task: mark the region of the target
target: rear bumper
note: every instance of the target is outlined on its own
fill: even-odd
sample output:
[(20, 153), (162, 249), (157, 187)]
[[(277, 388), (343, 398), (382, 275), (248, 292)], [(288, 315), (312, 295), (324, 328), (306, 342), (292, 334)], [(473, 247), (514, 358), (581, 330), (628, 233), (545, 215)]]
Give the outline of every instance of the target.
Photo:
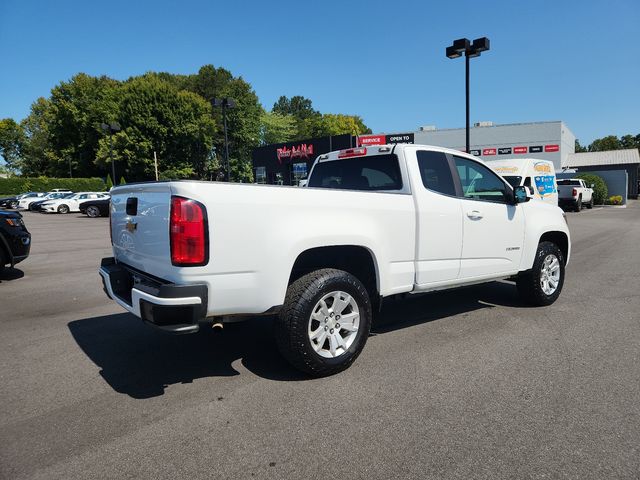
[(113, 257), (103, 258), (99, 272), (103, 282), (105, 293), (118, 304), (144, 321), (166, 331), (174, 333), (191, 333), (199, 331), (199, 323), (205, 321), (208, 301), (207, 286), (203, 284), (179, 285), (174, 284), (150, 277), (136, 270), (121, 263), (116, 263)]
[(558, 200), (558, 204), (560, 207), (564, 207), (569, 206), (573, 207), (577, 206), (577, 199), (571, 198), (559, 198)]

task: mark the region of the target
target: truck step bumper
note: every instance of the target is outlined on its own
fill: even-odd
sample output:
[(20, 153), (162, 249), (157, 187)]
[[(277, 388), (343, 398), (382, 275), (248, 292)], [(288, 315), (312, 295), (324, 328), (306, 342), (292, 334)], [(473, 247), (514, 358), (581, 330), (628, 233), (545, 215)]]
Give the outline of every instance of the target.
[(103, 258), (99, 272), (106, 294), (126, 310), (140, 318), (145, 322), (153, 325), (162, 330), (173, 333), (193, 333), (199, 331), (199, 323), (205, 321), (207, 309), (207, 286), (203, 284), (179, 285), (174, 284), (150, 277), (121, 263), (116, 263), (113, 257)]

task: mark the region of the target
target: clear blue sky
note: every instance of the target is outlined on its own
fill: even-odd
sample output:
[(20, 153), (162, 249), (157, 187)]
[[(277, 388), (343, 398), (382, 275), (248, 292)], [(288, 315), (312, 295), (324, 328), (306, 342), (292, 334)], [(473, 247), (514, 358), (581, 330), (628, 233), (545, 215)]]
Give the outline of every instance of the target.
[(152, 70), (186, 74), (196, 72), (202, 64), (222, 66), (250, 82), (265, 107), (269, 108), (280, 95), (309, 97), (320, 112), (359, 114), (375, 132), (400, 132), (431, 124), (444, 128), (464, 126), (464, 60), (447, 60), (443, 50), (455, 38), (488, 36), (492, 50), (471, 61), (471, 121), (490, 120), (499, 123), (552, 120), (564, 120), (583, 144), (608, 134), (640, 133), (640, 60), (637, 51), (640, 29), (640, 4), (639, 0), (579, 1), (354, 1), (174, 1), (0, 0), (0, 117), (23, 119), (37, 96), (47, 96), (53, 86), (79, 72), (122, 79)]

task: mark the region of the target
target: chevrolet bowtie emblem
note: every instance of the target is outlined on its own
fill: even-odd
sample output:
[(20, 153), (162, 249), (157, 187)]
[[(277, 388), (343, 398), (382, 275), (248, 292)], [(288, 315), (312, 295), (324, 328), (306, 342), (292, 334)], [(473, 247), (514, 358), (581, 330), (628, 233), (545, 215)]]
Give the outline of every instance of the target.
[(137, 223), (131, 220), (129, 220), (126, 225), (126, 229), (131, 233), (133, 233), (137, 228)]

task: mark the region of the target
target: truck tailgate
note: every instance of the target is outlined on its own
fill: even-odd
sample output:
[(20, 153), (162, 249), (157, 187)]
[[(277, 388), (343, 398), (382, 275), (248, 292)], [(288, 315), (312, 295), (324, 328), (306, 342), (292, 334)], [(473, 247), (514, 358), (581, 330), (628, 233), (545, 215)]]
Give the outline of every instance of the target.
[(148, 273), (162, 278), (171, 268), (169, 222), (171, 199), (171, 187), (169, 183), (149, 183), (151, 184), (124, 186), (111, 191), (111, 230), (114, 256), (117, 261)]

